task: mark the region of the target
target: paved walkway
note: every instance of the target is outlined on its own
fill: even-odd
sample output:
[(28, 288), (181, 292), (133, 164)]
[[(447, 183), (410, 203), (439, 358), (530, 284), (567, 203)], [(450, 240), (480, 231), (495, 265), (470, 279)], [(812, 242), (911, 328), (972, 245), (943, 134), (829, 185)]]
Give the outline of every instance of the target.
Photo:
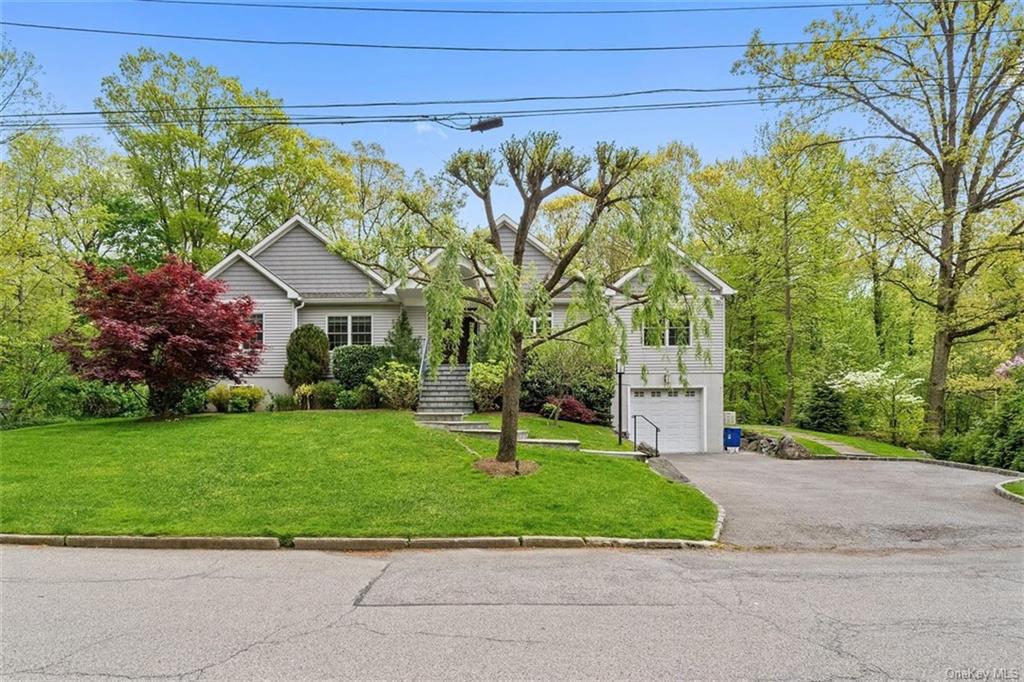
[(1001, 498), (993, 492), (993, 486), (1007, 476), (903, 461), (784, 460), (743, 452), (708, 455), (668, 455), (667, 459), (727, 510), (722, 541), (745, 547), (844, 549), (978, 548), (1000, 546), (1024, 547), (1024, 507)]
[(795, 680), (855, 679), (948, 680), (964, 670), (1022, 669), (1021, 634), (1024, 630), (1024, 551), (984, 550), (876, 555), (720, 551), (526, 550), (470, 550), (352, 555), (297, 551), (249, 552), (2, 547), (3, 608), (0, 612), (0, 676), (4, 681), (137, 679), (200, 680), (424, 679)]
[(872, 453), (850, 445), (833, 440), (814, 435), (786, 430), (786, 427), (773, 427), (770, 429), (752, 429), (755, 431), (760, 431), (766, 435), (779, 434), (787, 434), (793, 437), (812, 441), (830, 448), (842, 455), (850, 455), (873, 456)]

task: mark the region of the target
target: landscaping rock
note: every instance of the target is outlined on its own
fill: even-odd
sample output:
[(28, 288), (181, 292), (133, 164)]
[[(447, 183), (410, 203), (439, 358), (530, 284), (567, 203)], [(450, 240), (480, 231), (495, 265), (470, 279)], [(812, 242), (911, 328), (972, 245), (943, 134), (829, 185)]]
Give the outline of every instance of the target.
[(300, 550), (345, 551), (374, 551), (403, 549), (409, 546), (409, 539), (396, 537), (380, 538), (321, 537), (317, 538), (296, 537), (293, 542), (294, 548)]
[(784, 435), (779, 441), (777, 446), (772, 456), (784, 459), (806, 459), (811, 457), (810, 451), (806, 448), (798, 443), (790, 435)]
[(744, 431), (741, 440), (740, 450), (759, 453), (783, 459), (806, 459), (812, 456), (810, 452), (788, 435), (784, 435), (781, 440), (750, 431)]

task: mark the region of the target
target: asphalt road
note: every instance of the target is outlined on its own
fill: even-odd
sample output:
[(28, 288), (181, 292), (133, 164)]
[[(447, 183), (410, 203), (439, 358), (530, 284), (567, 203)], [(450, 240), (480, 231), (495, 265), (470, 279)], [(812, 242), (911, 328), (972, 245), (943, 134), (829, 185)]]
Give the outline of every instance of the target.
[[(84, 549), (0, 546), (0, 680), (76, 679), (286, 680), (337, 679), (602, 679), (799, 680), (854, 679), (1024, 680), (1024, 507), (994, 496), (987, 475), (912, 464), (788, 462), (723, 456), (677, 463), (727, 507), (726, 550), (647, 551), (603, 550), (412, 551), (361, 555), (281, 550), (272, 552)], [(909, 489), (911, 498), (890, 500), (892, 489)]]

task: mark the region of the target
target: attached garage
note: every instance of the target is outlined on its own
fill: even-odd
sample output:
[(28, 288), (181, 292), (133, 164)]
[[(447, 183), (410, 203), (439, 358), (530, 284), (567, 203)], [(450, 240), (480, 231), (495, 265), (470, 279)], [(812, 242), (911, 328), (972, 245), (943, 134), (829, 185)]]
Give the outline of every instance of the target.
[(630, 396), (628, 429), (633, 429), (633, 416), (637, 415), (635, 439), (654, 445), (655, 429), (647, 420), (658, 426), (658, 447), (661, 452), (704, 452), (703, 423), (703, 390), (699, 388), (657, 388), (645, 387), (632, 389)]

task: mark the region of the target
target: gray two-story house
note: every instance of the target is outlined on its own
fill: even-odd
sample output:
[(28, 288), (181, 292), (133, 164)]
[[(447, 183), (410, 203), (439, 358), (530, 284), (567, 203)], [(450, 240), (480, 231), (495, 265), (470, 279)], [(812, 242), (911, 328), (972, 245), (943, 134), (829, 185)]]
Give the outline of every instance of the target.
[[(206, 274), (228, 284), (227, 298), (247, 296), (254, 300), (256, 320), (262, 327), (264, 349), (260, 371), (245, 380), (278, 394), (291, 391), (283, 379), (286, 346), (291, 332), (301, 324), (314, 324), (325, 330), (331, 348), (346, 345), (382, 345), (404, 306), (416, 335), (427, 341), (427, 312), (421, 288), (413, 282), (390, 282), (377, 272), (342, 258), (328, 248), (328, 237), (297, 215), (246, 252), (232, 252)], [(620, 366), (624, 431), (633, 430), (633, 415), (639, 415), (635, 437), (653, 443), (653, 423), (658, 425), (661, 452), (701, 452), (722, 450), (723, 408), (723, 380), (725, 357), (725, 299), (735, 292), (728, 284), (698, 264), (681, 265), (699, 290), (711, 297), (710, 336), (701, 340), (710, 357), (701, 359), (690, 349), (693, 327), (630, 331), (627, 361)], [(531, 236), (527, 244), (526, 265), (542, 277), (558, 259), (547, 245)], [(554, 299), (549, 324), (556, 328), (565, 323), (569, 302), (567, 298)], [(511, 250), (516, 230), (515, 222), (504, 216), (499, 219), (503, 247)], [(628, 283), (633, 290), (641, 289), (645, 270), (636, 268), (615, 284), (618, 290)], [(677, 351), (682, 345), (686, 374), (679, 373)], [(613, 423), (618, 423), (619, 394), (613, 398)], [(653, 345), (652, 332), (663, 336), (660, 345)], [(608, 295), (619, 296), (612, 288)]]

